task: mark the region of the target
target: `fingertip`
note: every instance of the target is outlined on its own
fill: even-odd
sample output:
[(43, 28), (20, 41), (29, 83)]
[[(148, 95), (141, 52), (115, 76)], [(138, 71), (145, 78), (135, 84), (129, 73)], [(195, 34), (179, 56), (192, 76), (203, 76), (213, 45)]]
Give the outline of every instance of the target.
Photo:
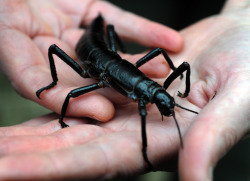
[(184, 41), (183, 38), (180, 33), (173, 29), (164, 25), (154, 22), (147, 20), (143, 20), (141, 24), (137, 31), (140, 34), (135, 37), (140, 38), (141, 35), (142, 43), (143, 44), (150, 47), (157, 47), (165, 49), (172, 52), (177, 52), (181, 51), (184, 45)]
[(168, 49), (170, 51), (175, 52), (179, 52), (183, 49), (184, 45), (184, 41), (181, 35), (177, 32), (173, 30), (172, 33), (171, 32), (168, 36), (167, 34), (166, 41), (166, 46), (169, 46), (167, 47), (165, 48)]
[(104, 122), (108, 121), (112, 119), (115, 113), (115, 109), (113, 105), (110, 101), (103, 97), (102, 96), (103, 100), (100, 100), (97, 102), (99, 110), (97, 110), (94, 104), (91, 112), (90, 110), (91, 114), (89, 114), (89, 118), (90, 117), (99, 121)]
[(174, 30), (170, 28), (163, 26), (159, 31), (158, 33), (157, 31), (154, 33), (158, 34), (158, 36), (155, 41), (159, 42), (159, 44), (158, 46), (164, 49), (168, 50), (172, 52), (177, 52), (181, 51), (184, 45), (184, 41), (181, 35), (181, 34)]
[(184, 45), (184, 41), (183, 38), (180, 33), (179, 33), (173, 29), (155, 22), (148, 21), (145, 25), (142, 25), (145, 27), (138, 29), (138, 31), (135, 40), (142, 44), (143, 45), (150, 47), (157, 47), (162, 48), (171, 52), (177, 52), (181, 51)]
[(109, 120), (114, 116), (115, 110), (113, 105), (108, 99), (101, 95), (97, 93), (89, 93), (91, 94), (81, 96), (77, 98), (72, 99), (67, 110), (68, 111), (68, 115), (73, 115), (79, 117), (87, 117), (92, 118), (96, 120), (104, 122)]

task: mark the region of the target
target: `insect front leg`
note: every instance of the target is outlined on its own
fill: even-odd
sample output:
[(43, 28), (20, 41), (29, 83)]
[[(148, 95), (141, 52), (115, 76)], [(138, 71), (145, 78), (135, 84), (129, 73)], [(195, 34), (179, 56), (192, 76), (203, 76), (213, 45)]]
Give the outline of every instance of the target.
[(54, 61), (53, 54), (57, 55), (58, 57), (66, 63), (72, 68), (79, 74), (80, 74), (80, 76), (83, 71), (83, 69), (70, 57), (62, 50), (56, 45), (54, 44), (49, 47), (48, 54), (50, 66), (51, 74), (53, 80), (51, 84), (40, 89), (36, 92), (37, 97), (40, 98), (40, 94), (45, 90), (47, 90), (53, 87), (57, 84), (58, 79), (56, 71), (56, 69)]
[(146, 124), (146, 120), (147, 112), (145, 103), (143, 99), (139, 99), (138, 101), (138, 105), (139, 111), (141, 118), (141, 127), (142, 143), (142, 151), (143, 157), (148, 166), (148, 169), (151, 170), (153, 169), (153, 167), (151, 163), (148, 158), (147, 153), (147, 141)]
[(172, 82), (179, 76), (181, 76), (184, 71), (186, 71), (186, 88), (184, 94), (183, 94), (179, 92), (178, 91), (178, 96), (183, 98), (187, 97), (190, 91), (190, 75), (191, 71), (190, 70), (190, 66), (187, 62), (183, 62), (177, 69), (172, 72), (172, 74), (170, 74), (166, 80), (165, 79), (164, 86), (163, 86), (166, 90)]
[(63, 122), (63, 118), (65, 117), (66, 112), (70, 98), (74, 98), (89, 92), (93, 91), (102, 87), (103, 86), (98, 83), (94, 83), (96, 84), (93, 84), (86, 86), (75, 89), (70, 92), (65, 99), (65, 100), (62, 107), (61, 112), (60, 118), (59, 119), (59, 123), (60, 123), (62, 128), (68, 127), (68, 125), (67, 124)]
[(116, 33), (113, 25), (109, 24), (108, 26), (107, 24), (107, 31), (108, 45), (110, 49), (114, 52), (117, 52), (116, 46), (116, 42), (122, 52), (124, 53), (126, 52), (124, 47), (117, 33)]
[[(156, 48), (154, 49), (147, 54), (136, 62), (134, 65), (138, 68), (154, 58), (162, 53), (165, 59), (170, 67), (173, 71), (177, 69), (176, 68), (173, 63), (172, 61), (166, 52), (166, 51), (161, 48)], [(182, 74), (181, 77), (182, 79)]]

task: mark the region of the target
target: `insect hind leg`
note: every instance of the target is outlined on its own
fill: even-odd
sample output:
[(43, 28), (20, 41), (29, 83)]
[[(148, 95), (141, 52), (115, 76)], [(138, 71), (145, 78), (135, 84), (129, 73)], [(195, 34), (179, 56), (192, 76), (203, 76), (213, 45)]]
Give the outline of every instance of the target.
[(54, 61), (53, 54), (57, 55), (58, 57), (66, 63), (72, 68), (79, 74), (81, 75), (83, 71), (83, 69), (70, 57), (61, 49), (56, 45), (54, 44), (49, 47), (48, 54), (50, 66), (51, 74), (53, 81), (49, 85), (44, 87), (40, 89), (36, 92), (37, 97), (40, 98), (40, 94), (45, 90), (47, 90), (53, 87), (57, 84), (58, 79), (56, 71), (56, 69)]

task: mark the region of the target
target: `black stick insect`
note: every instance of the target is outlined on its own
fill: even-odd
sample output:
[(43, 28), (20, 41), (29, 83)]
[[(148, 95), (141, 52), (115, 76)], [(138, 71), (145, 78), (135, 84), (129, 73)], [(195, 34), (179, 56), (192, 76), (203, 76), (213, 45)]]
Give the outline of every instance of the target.
[[(84, 34), (80, 39), (76, 47), (76, 53), (84, 68), (79, 65), (62, 50), (54, 44), (49, 47), (48, 54), (53, 82), (47, 86), (40, 89), (36, 92), (37, 97), (40, 98), (40, 94), (45, 90), (47, 90), (55, 86), (58, 80), (54, 60), (52, 55), (55, 54), (66, 63), (80, 75), (85, 78), (94, 78), (100, 82), (85, 86), (73, 90), (68, 93), (62, 107), (59, 122), (62, 128), (68, 127), (68, 125), (63, 122), (70, 98), (74, 98), (84, 94), (101, 88), (112, 87), (120, 93), (138, 102), (138, 107), (141, 118), (142, 146), (142, 151), (143, 157), (148, 166), (148, 169), (152, 169), (153, 167), (147, 156), (146, 114), (147, 116), (146, 103), (155, 103), (159, 110), (162, 116), (173, 116), (178, 129), (181, 145), (183, 147), (182, 139), (180, 129), (175, 116), (174, 106), (197, 114), (198, 113), (183, 107), (174, 102), (174, 98), (167, 93), (166, 90), (169, 86), (178, 76), (182, 77), (182, 73), (186, 71), (186, 89), (183, 94), (179, 92), (178, 96), (183, 97), (187, 97), (190, 90), (190, 67), (188, 63), (184, 61), (177, 69), (173, 64), (173, 63), (165, 51), (160, 48), (156, 48), (137, 61), (134, 65), (123, 59), (117, 54), (116, 43), (123, 52), (125, 51), (119, 38), (114, 29), (114, 25), (107, 25), (107, 36), (108, 44), (105, 43), (104, 36), (104, 21), (101, 15), (99, 15), (86, 30)], [(160, 54), (162, 54), (173, 71), (164, 83), (164, 87), (145, 76), (138, 68)]]

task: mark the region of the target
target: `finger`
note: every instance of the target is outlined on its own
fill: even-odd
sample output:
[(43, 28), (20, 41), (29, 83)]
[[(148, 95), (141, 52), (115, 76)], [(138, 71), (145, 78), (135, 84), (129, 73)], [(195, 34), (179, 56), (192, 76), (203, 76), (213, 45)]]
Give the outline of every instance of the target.
[(87, 25), (101, 12), (104, 17), (105, 21), (109, 24), (113, 24), (119, 35), (123, 38), (134, 41), (146, 46), (153, 47), (160, 47), (175, 52), (180, 51), (183, 45), (183, 40), (179, 33), (167, 27), (157, 23), (153, 22), (129, 12), (124, 11), (120, 9), (115, 6), (103, 1), (96, 1), (96, 3), (93, 3), (89, 10), (89, 12), (84, 20)]
[[(5, 29), (0, 32), (1, 45), (5, 45), (0, 47), (1, 69), (9, 79), (14, 87), (19, 93), (25, 97), (30, 99), (34, 99), (35, 95), (34, 93), (36, 88), (35, 88), (37, 83), (36, 78), (37, 74), (39, 74), (39, 69), (41, 65), (40, 62), (44, 62), (44, 59), (41, 53), (34, 43), (31, 40), (31, 39), (24, 34), (18, 31), (9, 29)], [(34, 84), (35, 86), (30, 86)], [(18, 42), (15, 40), (19, 40)]]
[[(59, 122), (59, 115), (55, 113), (51, 113), (51, 114), (46, 115), (36, 118), (30, 120), (17, 125), (16, 125), (9, 127), (2, 127), (2, 129), (6, 129), (14, 127), (14, 128), (19, 127), (21, 128), (25, 127), (29, 127), (31, 129), (35, 129), (33, 128), (40, 130), (38, 129), (44, 130), (45, 128), (45, 130), (50, 127), (55, 128), (54, 131), (56, 131), (59, 129), (61, 129), (61, 126)], [(95, 121), (91, 119), (85, 118), (84, 119), (78, 118), (72, 118), (74, 119), (68, 118), (66, 117), (64, 121), (70, 126), (82, 124), (93, 124)], [(46, 133), (45, 131), (41, 131), (42, 134), (35, 133), (39, 135), (49, 134), (52, 132)], [(27, 134), (28, 131), (24, 131), (25, 135), (33, 135), (31, 134)], [(12, 133), (9, 131), (8, 129), (8, 133)], [(12, 136), (16, 136), (14, 135), (9, 135)], [(57, 128), (58, 127), (60, 128)]]
[[(36, 136), (48, 135), (53, 133), (61, 129), (61, 126), (58, 120), (59, 116), (58, 114), (52, 113), (36, 118), (32, 119), (23, 123), (11, 126), (5, 127), (0, 127), (0, 137), (12, 137), (38, 135)], [(89, 123), (89, 121), (81, 119), (73, 119), (65, 118), (65, 122), (71, 126), (80, 124)]]
[(20, 123), (22, 124), (15, 125), (12, 127), (24, 126), (33, 127), (37, 127), (43, 125), (47, 123), (50, 123), (52, 119), (53, 120), (58, 119), (59, 115), (55, 113), (49, 113), (49, 114), (41, 116), (37, 118), (34, 118), (30, 120)]
[(0, 136), (3, 137), (9, 137), (20, 136), (39, 135), (47, 135), (52, 133), (62, 128), (60, 126), (57, 120), (48, 122), (48, 120), (46, 120), (48, 123), (40, 125), (39, 127), (39, 125), (40, 123), (46, 121), (41, 118), (37, 120), (32, 120), (28, 122), (23, 124), (7, 127), (1, 127), (0, 130)]
[[(57, 131), (58, 130), (62, 129), (60, 124), (58, 120), (59, 116), (58, 114), (52, 113), (51, 114), (45, 115), (16, 125), (5, 127), (0, 127), (0, 135), (1, 137), (5, 137), (28, 136), (35, 135), (39, 136), (51, 134)], [(80, 119), (73, 119), (65, 118), (65, 123), (66, 121), (69, 126), (87, 123), (91, 122), (86, 120)]]
[[(14, 179), (18, 177), (20, 179), (45, 179), (43, 178), (63, 179), (82, 178), (86, 180), (94, 180), (102, 178), (109, 179), (118, 175), (129, 175), (127, 174), (142, 172), (141, 168), (143, 163), (140, 151), (140, 147), (132, 141), (130, 141), (134, 135), (128, 134), (126, 137), (122, 136), (119, 133), (115, 136), (110, 136), (103, 138), (103, 137), (95, 141), (67, 149), (62, 149), (41, 154), (19, 154), (2, 157), (0, 161), (0, 179)], [(32, 165), (32, 167), (23, 167), (24, 163), (26, 165)]]
[[(69, 128), (62, 129), (58, 123), (58, 121), (56, 125), (54, 120), (53, 123), (50, 123), (51, 127), (43, 126), (39, 129), (28, 127), (19, 127), (19, 130), (14, 130), (9, 128), (10, 133), (8, 135), (0, 136), (0, 140), (2, 144), (0, 146), (0, 151), (1, 155), (17, 153), (29, 153), (36, 152), (38, 153), (51, 151), (62, 148), (70, 147), (86, 143), (87, 142), (109, 132), (109, 130), (105, 130), (98, 126), (86, 124), (82, 125), (67, 127)], [(19, 134), (10, 134), (15, 132), (14, 131), (21, 133)], [(25, 130), (28, 133), (24, 133)]]
[[(235, 87), (240, 87), (235, 89), (227, 87), (226, 90), (235, 90), (233, 91), (223, 91), (223, 94), (218, 93), (214, 99), (208, 103), (188, 132), (184, 140), (184, 148), (179, 155), (179, 166), (180, 176), (182, 180), (212, 180), (212, 172), (218, 160), (248, 131), (249, 127), (248, 121), (249, 119), (249, 115), (244, 115), (240, 113), (248, 112), (249, 104), (249, 100), (246, 100), (244, 95), (248, 94), (245, 88), (241, 88), (239, 85), (231, 85), (235, 88)], [(241, 99), (240, 97), (235, 95), (241, 95)]]

